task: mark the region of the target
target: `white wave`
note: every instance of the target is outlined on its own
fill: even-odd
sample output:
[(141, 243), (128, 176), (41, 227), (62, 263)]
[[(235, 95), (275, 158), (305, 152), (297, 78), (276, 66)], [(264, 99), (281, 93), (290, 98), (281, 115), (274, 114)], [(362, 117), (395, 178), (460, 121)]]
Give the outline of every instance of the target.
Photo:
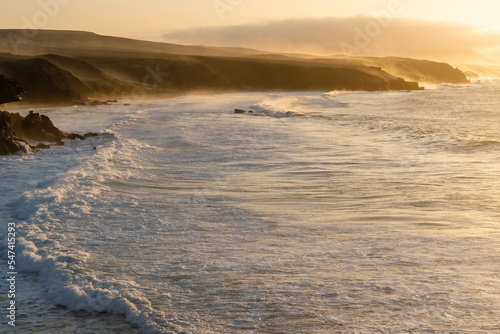
[(15, 141), (17, 145), (23, 153), (31, 153), (33, 152), (30, 146), (25, 143), (25, 142), (18, 140)]
[(458, 89), (462, 89), (470, 87), (475, 84), (470, 83), (460, 84), (443, 83), (439, 84), (425, 84), (423, 87), (427, 90), (445, 90), (454, 91)]
[(69, 193), (79, 186), (79, 179), (85, 177), (89, 185), (80, 189), (93, 199), (97, 199), (101, 191), (106, 188), (100, 185), (104, 180), (130, 176), (130, 170), (113, 168), (112, 162), (117, 156), (119, 161), (125, 161), (130, 165), (136, 165), (132, 154), (139, 150), (152, 147), (146, 144), (133, 140), (120, 140), (113, 136), (109, 136), (107, 146), (98, 148), (93, 156), (75, 167), (69, 169), (67, 172), (52, 176), (42, 181), (38, 182), (36, 189), (24, 193), (21, 197), (10, 204), (14, 212), (14, 218), (20, 220), (25, 220), (34, 215), (41, 215), (47, 206), (51, 206), (58, 204), (67, 198)]
[[(17, 259), (20, 270), (24, 272), (34, 272), (38, 274), (38, 280), (47, 291), (48, 298), (58, 305), (63, 305), (72, 311), (83, 310), (90, 312), (105, 312), (118, 315), (125, 315), (126, 321), (140, 327), (144, 333), (168, 333), (166, 326), (176, 330), (176, 326), (168, 324), (162, 315), (156, 312), (149, 301), (140, 295), (140, 289), (134, 281), (109, 282), (105, 284), (92, 274), (87, 273), (82, 275), (76, 273), (82, 268), (81, 264), (85, 262), (89, 255), (84, 253), (72, 250), (69, 254), (56, 256), (52, 255), (40, 255), (45, 252), (40, 249), (31, 241), (21, 238), (19, 242)], [(162, 326), (157, 323), (167, 324)]]
[[(90, 312), (105, 312), (125, 316), (127, 322), (139, 326), (144, 333), (161, 333), (178, 332), (185, 330), (167, 320), (162, 313), (154, 310), (150, 302), (141, 295), (140, 289), (134, 281), (128, 279), (108, 278), (102, 280), (94, 275), (87, 262), (95, 257), (77, 246), (68, 248), (67, 236), (64, 232), (68, 227), (68, 221), (63, 221), (63, 217), (70, 219), (80, 219), (91, 212), (93, 208), (101, 199), (102, 192), (108, 190), (105, 183), (114, 180), (128, 178), (140, 172), (141, 168), (138, 160), (142, 151), (156, 149), (152, 146), (134, 139), (120, 139), (117, 130), (122, 126), (138, 119), (135, 114), (128, 116), (104, 130), (98, 138), (100, 145), (89, 155), (83, 155), (66, 171), (48, 178), (37, 183), (35, 188), (26, 192), (16, 200), (10, 203), (14, 219), (21, 221), (18, 226), (23, 232), (23, 237), (18, 239), (17, 258), (18, 272), (34, 272), (38, 274), (38, 280), (53, 303), (65, 306), (71, 310), (84, 310)], [(1, 247), (5, 249), (6, 245), (3, 241)]]
[(334, 98), (341, 95), (347, 94), (350, 92), (345, 91), (341, 91), (335, 90), (337, 91), (331, 91), (323, 94), (321, 95), (325, 98)]
[(285, 96), (271, 96), (271, 98), (258, 103), (251, 106), (249, 108), (252, 112), (247, 114), (251, 115), (260, 116), (264, 115), (275, 118), (280, 118), (300, 116), (304, 116), (306, 115), (304, 111), (300, 106), (301, 99), (296, 97)]
[(27, 192), (12, 204), (15, 218), (27, 221), (19, 225), (19, 229), (24, 231), (25, 237), (18, 239), (18, 267), (20, 272), (34, 272), (38, 274), (38, 280), (45, 289), (50, 300), (56, 304), (65, 306), (71, 310), (84, 310), (90, 312), (106, 312), (125, 316), (127, 322), (138, 325), (144, 333), (165, 333), (176, 330), (176, 326), (168, 323), (161, 314), (153, 309), (150, 302), (140, 294), (140, 289), (134, 281), (108, 279), (104, 281), (98, 279), (92, 272), (87, 270), (86, 262), (93, 255), (76, 249), (66, 249), (64, 240), (66, 236), (60, 232), (65, 230), (67, 222), (60, 221), (61, 217), (81, 217), (90, 212), (95, 202), (99, 201), (100, 193), (106, 189), (103, 182), (118, 178), (127, 178), (132, 172), (122, 169), (116, 169), (111, 162), (117, 159), (129, 164), (134, 164), (134, 159), (131, 153), (149, 146), (130, 140), (116, 140), (107, 147), (100, 149), (97, 153), (79, 166), (68, 171), (39, 183), (36, 189)]

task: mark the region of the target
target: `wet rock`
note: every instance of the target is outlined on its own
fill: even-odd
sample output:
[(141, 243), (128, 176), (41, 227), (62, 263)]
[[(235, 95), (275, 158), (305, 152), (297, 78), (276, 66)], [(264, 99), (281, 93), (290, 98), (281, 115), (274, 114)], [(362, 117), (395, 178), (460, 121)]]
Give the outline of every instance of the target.
[(4, 155), (13, 154), (21, 150), (28, 150), (29, 146), (28, 144), (18, 137), (16, 133), (10, 125), (11, 119), (8, 112), (0, 112), (0, 155)]
[(17, 152), (22, 151), (27, 152), (31, 150), (31, 148), (28, 144), (23, 141), (19, 139), (11, 138), (0, 138), (0, 155), (6, 155), (13, 154)]
[(0, 155), (12, 154), (19, 151), (28, 152), (38, 149), (46, 149), (51, 147), (49, 145), (41, 143), (34, 147), (30, 146), (26, 141), (47, 142), (54, 142), (56, 146), (60, 146), (64, 145), (63, 138), (85, 140), (84, 136), (74, 133), (69, 134), (62, 131), (57, 128), (48, 117), (31, 111), (26, 117), (22, 117), (19, 113), (11, 113), (4, 111), (0, 111)]
[(45, 144), (41, 143), (40, 143), (36, 145), (35, 148), (35, 149), (39, 150), (37, 149), (50, 149), (50, 145)]
[(110, 105), (110, 102), (104, 101), (105, 102), (101, 101), (93, 101), (86, 104), (89, 106), (97, 106)]
[(94, 137), (100, 135), (97, 133), (85, 133), (84, 136), (84, 137), (88, 138), (86, 137)]
[(74, 133), (68, 133), (70, 134), (66, 134), (65, 138), (73, 140), (79, 139), (80, 140), (84, 140), (85, 138), (84, 136)]
[(58, 129), (47, 116), (35, 113), (32, 111), (22, 120), (21, 127), (19, 135), (28, 139), (36, 141), (58, 142), (65, 137), (65, 133)]
[(245, 114), (246, 112), (245, 110), (239, 109), (235, 109), (234, 112), (236, 114)]

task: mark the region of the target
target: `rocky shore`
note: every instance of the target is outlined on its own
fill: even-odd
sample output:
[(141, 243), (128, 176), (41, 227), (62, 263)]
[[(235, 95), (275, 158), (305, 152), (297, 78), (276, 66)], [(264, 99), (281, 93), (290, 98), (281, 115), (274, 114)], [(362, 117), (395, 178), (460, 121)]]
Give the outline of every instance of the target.
[[(58, 146), (64, 145), (63, 139), (81, 140), (85, 139), (85, 136), (73, 133), (66, 133), (57, 128), (48, 117), (31, 111), (25, 118), (18, 113), (12, 113), (5, 111), (0, 111), (0, 155), (14, 154), (20, 151), (27, 153), (42, 149), (51, 148), (47, 143), (52, 143)], [(38, 142), (38, 145), (32, 145), (33, 142)], [(92, 133), (86, 136), (96, 135)]]

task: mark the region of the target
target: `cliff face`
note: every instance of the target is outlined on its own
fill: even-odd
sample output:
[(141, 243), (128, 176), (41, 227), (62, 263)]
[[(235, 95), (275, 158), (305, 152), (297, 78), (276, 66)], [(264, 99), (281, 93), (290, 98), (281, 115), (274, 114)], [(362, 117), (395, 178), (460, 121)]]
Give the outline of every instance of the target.
[(0, 72), (17, 81), (27, 90), (22, 99), (28, 103), (43, 104), (69, 104), (82, 101), (87, 101), (91, 98), (106, 98), (135, 97), (142, 98), (155, 97), (164, 94), (181, 94), (198, 91), (213, 92), (244, 91), (260, 91), (361, 90), (407, 90), (420, 89), (417, 83), (411, 82), (389, 75), (379, 69), (368, 67), (348, 67), (304, 61), (289, 60), (285, 61), (187, 56), (167, 56), (155, 58), (133, 57), (116, 58), (112, 57), (87, 57), (80, 59), (51, 55), (0, 62)]
[(44, 103), (51, 103), (56, 98), (58, 102), (69, 102), (79, 100), (89, 92), (85, 85), (71, 73), (41, 58), (30, 58), (0, 63), (0, 72), (9, 77), (14, 79), (27, 91), (22, 97), (29, 102)]
[(10, 79), (6, 79), (3, 75), (0, 74), (0, 104), (21, 101), (21, 94), (24, 93), (24, 89), (14, 80)]
[[(22, 100), (35, 104), (69, 104), (104, 98), (151, 98), (197, 92), (275, 91), (340, 90), (412, 90), (421, 89), (417, 82), (450, 83), (463, 83), (468, 81), (463, 73), (447, 64), (402, 58), (325, 59), (268, 53), (255, 50), (173, 45), (102, 36), (90, 33), (63, 31), (38, 31), (35, 37), (18, 45), (17, 54), (11, 54), (13, 50), (8, 37), (22, 32), (14, 30), (0, 30), (0, 75), (13, 79), (26, 90)], [(5, 102), (17, 100), (16, 90), (2, 88)]]
[(406, 80), (416, 81), (420, 83), (425, 83), (438, 84), (442, 83), (459, 84), (468, 83), (469, 81), (466, 75), (460, 70), (446, 63), (437, 62), (425, 60), (421, 60), (393, 57), (388, 57), (384, 58), (360, 58), (359, 60), (369, 65), (381, 67), (381, 69), (394, 75), (405, 79)]

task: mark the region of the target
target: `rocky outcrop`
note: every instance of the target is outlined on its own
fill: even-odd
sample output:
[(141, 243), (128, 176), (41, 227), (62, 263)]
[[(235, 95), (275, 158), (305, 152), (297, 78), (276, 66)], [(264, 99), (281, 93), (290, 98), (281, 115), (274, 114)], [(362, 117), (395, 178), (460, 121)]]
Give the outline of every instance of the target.
[(85, 133), (84, 136), (85, 138), (90, 137), (94, 137), (99, 135), (98, 133), (90, 132), (89, 133)]
[(30, 147), (27, 143), (20, 139), (17, 135), (12, 129), (8, 121), (4, 117), (3, 111), (0, 115), (0, 155), (4, 155), (13, 154), (21, 150), (25, 151), (27, 152)]
[(40, 143), (36, 145), (35, 148), (35, 149), (39, 150), (37, 149), (50, 149), (50, 145), (45, 144), (41, 143)]
[(20, 136), (27, 138), (31, 140), (42, 142), (59, 142), (68, 135), (63, 132), (55, 127), (51, 120), (46, 116), (37, 113), (31, 112), (27, 116), (23, 118), (20, 129), (18, 129)]
[(27, 152), (34, 150), (51, 148), (46, 143), (40, 143), (35, 146), (30, 146), (27, 142), (51, 142), (58, 146), (64, 145), (63, 139), (77, 139), (82, 140), (86, 138), (81, 135), (73, 133), (66, 133), (57, 128), (47, 116), (37, 113), (31, 112), (25, 118), (18, 113), (11, 113), (4, 111), (0, 111), (0, 155), (12, 154), (21, 150)]
[(78, 134), (72, 133), (69, 134), (66, 134), (66, 135), (65, 139), (66, 138), (73, 140), (83, 140), (86, 138), (83, 136)]
[(254, 114), (253, 110), (248, 110), (248, 111), (240, 109), (235, 109), (234, 112), (236, 114)]

